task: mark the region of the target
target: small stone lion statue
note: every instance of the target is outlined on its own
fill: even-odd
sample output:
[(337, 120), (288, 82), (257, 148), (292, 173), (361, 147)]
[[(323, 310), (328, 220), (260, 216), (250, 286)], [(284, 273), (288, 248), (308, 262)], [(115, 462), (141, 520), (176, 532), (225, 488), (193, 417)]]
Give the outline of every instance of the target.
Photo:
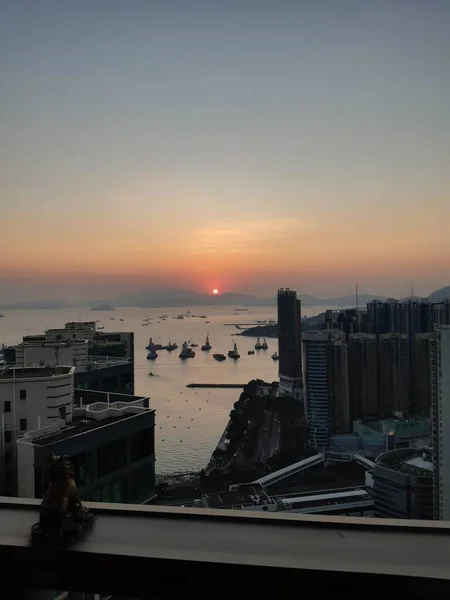
[(32, 533), (33, 537), (45, 534), (62, 537), (69, 535), (80, 535), (92, 520), (92, 515), (83, 505), (78, 495), (77, 487), (74, 477), (74, 469), (69, 457), (65, 455), (50, 455), (48, 464), (49, 474), (49, 484), (42, 501), (39, 513), (39, 522), (33, 526)]

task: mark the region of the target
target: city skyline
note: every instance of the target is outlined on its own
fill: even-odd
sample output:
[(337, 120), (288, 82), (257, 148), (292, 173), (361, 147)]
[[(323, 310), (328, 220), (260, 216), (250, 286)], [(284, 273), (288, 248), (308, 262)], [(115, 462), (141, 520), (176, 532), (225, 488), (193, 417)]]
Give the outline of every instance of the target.
[(252, 2), (178, 1), (121, 3), (115, 0), (70, 4), (18, 0), (0, 9), (0, 65), (3, 91), (0, 109), (2, 240), (0, 274), (3, 302), (42, 297), (63, 298), (62, 284), (80, 296), (118, 294), (142, 287), (182, 287), (205, 293), (235, 291), (267, 296), (280, 286), (323, 297), (351, 294), (356, 280), (367, 293), (407, 296), (412, 282), (416, 294), (424, 296), (449, 283), (450, 251), (447, 238), (449, 180), (446, 171), (450, 149), (450, 79), (450, 6), (444, 1), (353, 2), (259, 2), (257, 12)]

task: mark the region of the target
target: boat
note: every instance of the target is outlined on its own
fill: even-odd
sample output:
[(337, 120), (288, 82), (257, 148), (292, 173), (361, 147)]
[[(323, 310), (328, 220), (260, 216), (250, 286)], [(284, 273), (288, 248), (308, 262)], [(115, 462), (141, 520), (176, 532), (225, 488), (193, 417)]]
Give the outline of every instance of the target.
[(228, 352), (228, 357), (234, 359), (239, 359), (240, 357), (240, 356), (237, 349), (237, 344), (235, 343), (234, 342), (233, 349)]
[(264, 338), (263, 343), (261, 345), (261, 349), (266, 350), (268, 349), (268, 345), (266, 339), (267, 338)]
[(209, 335), (207, 335), (206, 338), (205, 343), (201, 348), (202, 351), (208, 351), (212, 349), (212, 347), (210, 344), (209, 339)]
[(179, 353), (179, 358), (184, 359), (191, 358), (195, 357), (195, 352), (189, 347), (187, 342), (183, 342), (182, 348), (180, 354)]
[(143, 324), (142, 322), (142, 326), (147, 326), (150, 324), (148, 322), (144, 322)]
[(104, 328), (104, 326), (97, 326), (97, 330), (103, 330)]
[(154, 346), (151, 346), (148, 350), (147, 359), (150, 360), (155, 360), (158, 356), (158, 355)]
[(213, 354), (213, 358), (217, 361), (221, 361), (226, 360), (226, 356), (222, 354)]
[(190, 346), (191, 348), (198, 347), (198, 344), (194, 343), (191, 343)]
[(122, 318), (118, 319), (123, 322), (125, 320)]
[(249, 350), (248, 353), (248, 355), (254, 355), (255, 353), (255, 351), (253, 350)]
[(197, 318), (205, 319), (208, 317), (205, 315), (199, 315), (199, 317)]
[(275, 352), (272, 356), (271, 358), (275, 361), (279, 360), (279, 356), (277, 352)]
[(262, 347), (259, 336), (257, 337), (257, 341), (255, 345), (255, 350), (259, 350), (263, 348)]
[(152, 377), (154, 377), (155, 376), (153, 372), (149, 372), (149, 374), (148, 375)]
[(170, 339), (169, 337), (169, 344), (166, 346), (166, 350), (170, 352), (177, 349), (178, 347), (178, 345), (174, 342), (173, 344)]

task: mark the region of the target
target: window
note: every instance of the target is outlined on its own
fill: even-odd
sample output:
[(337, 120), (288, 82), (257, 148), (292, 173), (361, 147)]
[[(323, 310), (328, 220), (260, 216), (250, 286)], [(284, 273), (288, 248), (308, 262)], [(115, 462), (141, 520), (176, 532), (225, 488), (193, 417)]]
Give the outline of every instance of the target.
[(25, 431), (27, 428), (27, 419), (20, 419), (20, 431)]
[(127, 440), (125, 437), (105, 445), (98, 450), (98, 476), (102, 477), (126, 466), (127, 462)]
[(4, 434), (4, 439), (6, 444), (11, 443), (12, 439), (12, 432), (10, 431), (5, 431)]
[(27, 393), (26, 389), (20, 389), (19, 394), (20, 401), (21, 400), (26, 400), (27, 398)]
[(4, 404), (4, 412), (7, 413), (11, 412), (11, 401), (5, 401)]
[(147, 457), (154, 453), (154, 432), (152, 428), (147, 428), (132, 436), (131, 439), (131, 459), (133, 463)]

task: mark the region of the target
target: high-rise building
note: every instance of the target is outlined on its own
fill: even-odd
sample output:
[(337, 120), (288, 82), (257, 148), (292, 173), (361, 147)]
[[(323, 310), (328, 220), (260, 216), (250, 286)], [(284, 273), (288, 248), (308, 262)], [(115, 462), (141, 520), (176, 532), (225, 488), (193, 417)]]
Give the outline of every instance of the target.
[(410, 374), (409, 351), (409, 340), (408, 335), (397, 333), (388, 333), (379, 335), (379, 404), (380, 410), (384, 416), (392, 413), (399, 412), (409, 412), (410, 406)]
[(290, 395), (295, 398), (301, 400), (303, 399), (302, 349), (301, 340), (301, 301), (297, 299), (297, 295), (295, 291), (288, 289), (279, 289), (277, 296), (278, 319), (279, 373), (280, 384), (279, 387), (280, 392)]
[(373, 334), (360, 333), (349, 336), (349, 349), (348, 347), (350, 408), (352, 418), (361, 419), (374, 416), (378, 413), (378, 363), (377, 336)]
[(421, 333), (414, 336), (414, 357), (413, 370), (411, 374), (411, 382), (414, 389), (412, 405), (412, 411), (416, 414), (429, 415), (431, 407), (431, 345), (433, 333)]
[(450, 326), (444, 326), (436, 329), (431, 341), (431, 391), (432, 413), (433, 480), (434, 504), (434, 518), (440, 520), (450, 520), (450, 514)]
[(323, 330), (323, 331), (306, 333), (303, 337), (306, 409), (308, 425), (308, 444), (311, 449), (318, 451), (327, 447), (332, 435), (350, 432), (350, 418), (347, 353), (348, 349), (345, 339), (345, 332), (333, 330)]

